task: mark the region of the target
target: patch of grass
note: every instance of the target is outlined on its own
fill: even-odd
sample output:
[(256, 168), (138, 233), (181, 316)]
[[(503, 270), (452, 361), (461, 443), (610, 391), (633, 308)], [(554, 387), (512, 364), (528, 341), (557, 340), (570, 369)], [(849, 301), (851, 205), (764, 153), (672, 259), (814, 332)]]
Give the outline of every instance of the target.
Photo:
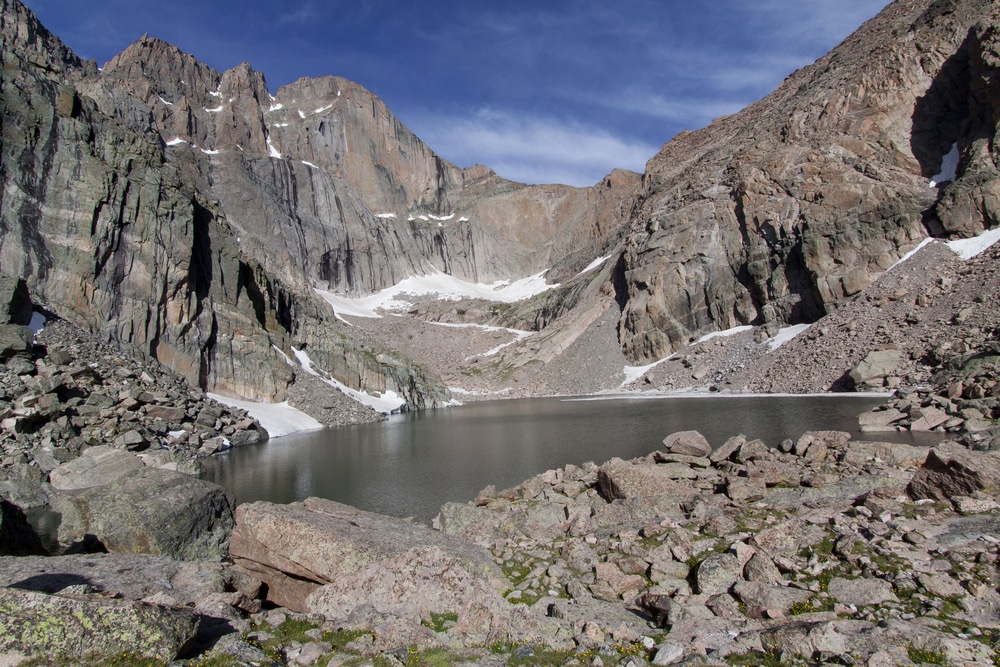
[(923, 664), (944, 665), (948, 664), (947, 659), (944, 653), (940, 651), (934, 651), (917, 647), (911, 644), (907, 645), (907, 653), (910, 660), (917, 664)]
[(836, 603), (834, 599), (830, 597), (811, 596), (792, 605), (790, 611), (790, 615), (799, 615), (809, 613), (833, 611)]
[(423, 622), (422, 624), (437, 633), (444, 632), (452, 626), (458, 619), (458, 614), (453, 612), (447, 612), (445, 613), (431, 613), (429, 620)]

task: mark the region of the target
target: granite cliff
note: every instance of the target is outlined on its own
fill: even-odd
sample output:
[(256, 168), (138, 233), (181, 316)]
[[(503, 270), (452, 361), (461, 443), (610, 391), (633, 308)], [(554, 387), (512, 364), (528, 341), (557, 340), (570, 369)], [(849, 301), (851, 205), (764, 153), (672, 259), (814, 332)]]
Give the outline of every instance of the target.
[(997, 7), (993, 2), (973, 0), (940, 1), (898, 0), (811, 67), (794, 72), (772, 95), (702, 130), (674, 137), (648, 164), (623, 254), (624, 282), (628, 288), (621, 320), (621, 342), (628, 357), (636, 361), (661, 359), (699, 333), (745, 325), (764, 325), (771, 335), (782, 325), (814, 321), (858, 293), (925, 236), (972, 236), (998, 223), (996, 138), (1000, 92)]

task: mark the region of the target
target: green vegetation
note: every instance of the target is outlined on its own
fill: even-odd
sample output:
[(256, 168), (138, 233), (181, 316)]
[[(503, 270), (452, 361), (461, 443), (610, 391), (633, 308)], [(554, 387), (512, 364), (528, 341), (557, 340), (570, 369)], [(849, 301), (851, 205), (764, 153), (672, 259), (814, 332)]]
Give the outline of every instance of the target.
[(920, 648), (911, 644), (907, 646), (907, 653), (910, 660), (916, 664), (921, 664), (944, 665), (948, 664), (947, 659), (944, 653), (940, 651), (935, 651), (928, 649)]

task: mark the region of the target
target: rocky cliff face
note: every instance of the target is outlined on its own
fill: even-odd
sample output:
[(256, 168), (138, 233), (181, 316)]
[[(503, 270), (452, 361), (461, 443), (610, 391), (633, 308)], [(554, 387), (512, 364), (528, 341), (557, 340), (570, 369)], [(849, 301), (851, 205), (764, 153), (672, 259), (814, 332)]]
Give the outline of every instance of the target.
[(675, 137), (648, 163), (636, 212), (631, 220), (623, 267), (627, 290), (621, 324), (623, 350), (634, 360), (660, 359), (699, 333), (747, 324), (765, 325), (772, 335), (779, 324), (812, 321), (859, 291), (927, 234), (973, 235), (998, 223), (996, 131), (1000, 73), (997, 8), (987, 0), (898, 0), (817, 63), (790, 76), (773, 94), (733, 116), (717, 119), (709, 128)]
[(36, 298), (63, 318), (134, 345), (207, 389), (258, 399), (281, 399), (294, 374), (285, 363), (292, 350), (308, 346), (311, 359), (346, 384), (375, 392), (396, 391), (413, 407), (437, 405), (449, 399), (438, 378), (395, 353), (353, 344), (314, 292), (315, 287), (356, 295), (370, 292), (435, 268), (475, 282), (520, 277), (553, 266), (586, 263), (622, 220), (607, 218), (620, 198), (606, 194), (634, 186), (637, 175), (617, 173), (591, 191), (558, 186), (536, 187), (507, 182), (481, 166), (462, 170), (441, 159), (394, 118), (382, 102), (355, 83), (331, 77), (299, 81), (270, 95), (263, 77), (245, 64), (220, 74), (162, 41), (143, 37), (98, 72), (94, 64), (80, 61), (15, 0), (3, 3), (3, 187), (0, 262), (3, 273), (26, 278)]

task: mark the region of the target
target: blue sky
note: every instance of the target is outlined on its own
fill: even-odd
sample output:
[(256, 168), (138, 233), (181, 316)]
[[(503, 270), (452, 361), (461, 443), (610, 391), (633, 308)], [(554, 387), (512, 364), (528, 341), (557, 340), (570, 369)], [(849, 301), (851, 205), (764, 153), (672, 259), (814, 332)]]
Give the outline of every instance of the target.
[(24, 0), (45, 25), (82, 56), (104, 63), (145, 32), (170, 42), (220, 71), (246, 61), (264, 74), (272, 91), (302, 76), (339, 75), (356, 81), (383, 98), (397, 117), (442, 156), (460, 166), (484, 163), (506, 178), (532, 183), (557, 182), (589, 186), (616, 166), (640, 171), (663, 143), (682, 130), (702, 127), (718, 116), (736, 111), (772, 91), (788, 74), (820, 57), (887, 4), (886, 0), (720, 0), (704, 3), (687, 0), (508, 0), (501, 2), (438, 0), (288, 0), (282, 3), (259, 0)]

